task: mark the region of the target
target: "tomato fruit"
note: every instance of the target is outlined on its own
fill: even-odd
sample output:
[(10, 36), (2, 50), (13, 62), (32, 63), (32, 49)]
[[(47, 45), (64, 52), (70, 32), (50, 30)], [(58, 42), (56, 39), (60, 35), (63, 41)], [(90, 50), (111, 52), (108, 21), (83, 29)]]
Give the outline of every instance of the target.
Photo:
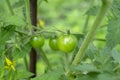
[(62, 52), (68, 53), (72, 52), (75, 48), (77, 44), (77, 39), (74, 35), (70, 34), (66, 35), (63, 35), (58, 38), (57, 43), (59, 50), (64, 51)]
[(49, 45), (52, 50), (58, 50), (57, 39), (58, 38), (52, 38), (50, 39), (49, 40)]
[(35, 48), (39, 48), (43, 46), (44, 44), (44, 37), (42, 36), (34, 36), (31, 41), (32, 46)]

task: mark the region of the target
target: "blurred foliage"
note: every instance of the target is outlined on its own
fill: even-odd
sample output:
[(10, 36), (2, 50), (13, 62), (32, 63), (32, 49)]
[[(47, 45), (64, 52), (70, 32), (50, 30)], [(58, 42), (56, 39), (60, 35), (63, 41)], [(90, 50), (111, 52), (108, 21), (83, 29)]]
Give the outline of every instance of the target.
[[(70, 29), (71, 33), (72, 34), (73, 34), (77, 37), (79, 41), (76, 49), (69, 56), (70, 59), (74, 57), (81, 45), (87, 32), (88, 32), (92, 25), (95, 18), (99, 11), (101, 5), (101, 1), (99, 0), (45, 0), (38, 0), (37, 6), (38, 8), (38, 24), (36, 28), (34, 28), (38, 31), (32, 33), (28, 30), (30, 26), (28, 26), (28, 24), (26, 20), (26, 15), (25, 0), (9, 0), (13, 11), (14, 11), (14, 15), (12, 15), (6, 2), (6, 0), (1, 0), (0, 5), (0, 63), (0, 79), (3, 80), (9, 80), (6, 78), (10, 78), (11, 74), (14, 77), (10, 79), (13, 80), (24, 80), (31, 76), (33, 74), (29, 72), (26, 68), (24, 59), (27, 55), (27, 62), (29, 60), (28, 56), (31, 48), (32, 47), (30, 43), (31, 37), (37, 35), (43, 35), (46, 39), (45, 44), (42, 48), (47, 56), (49, 61), (53, 68), (53, 71), (49, 71), (48, 68), (42, 59), (41, 57), (39, 60), (39, 53), (38, 55), (37, 72), (38, 76), (32, 80), (68, 80), (74, 78), (76, 78), (73, 80), (118, 80), (120, 79), (119, 74), (120, 76), (120, 58), (119, 60), (120, 54), (120, 25), (120, 15), (120, 0), (114, 0), (113, 4), (102, 23), (100, 27), (96, 33), (95, 37), (89, 46), (85, 53), (87, 53), (86, 54), (82, 62), (77, 66), (70, 66), (66, 67), (66, 56), (63, 52), (59, 51), (55, 51), (51, 50), (48, 44), (49, 38), (54, 36), (54, 34), (58, 36), (62, 34), (66, 34), (68, 29)], [(5, 63), (5, 58), (6, 56), (10, 58), (12, 61), (16, 61), (16, 67), (15, 65), (16, 72), (6, 70), (4, 67)]]

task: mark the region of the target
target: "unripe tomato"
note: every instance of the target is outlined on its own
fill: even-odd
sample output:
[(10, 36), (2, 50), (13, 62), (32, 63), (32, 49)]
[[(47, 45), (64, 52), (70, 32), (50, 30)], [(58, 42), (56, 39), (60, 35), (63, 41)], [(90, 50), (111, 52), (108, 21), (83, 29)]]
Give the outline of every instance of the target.
[(51, 38), (49, 41), (49, 45), (51, 49), (56, 50), (58, 50), (57, 39), (58, 38)]
[(42, 36), (34, 36), (31, 41), (32, 46), (35, 48), (39, 48), (43, 46), (44, 44), (44, 37)]
[(59, 50), (64, 51), (62, 52), (68, 53), (72, 52), (75, 48), (77, 44), (77, 39), (74, 35), (70, 34), (66, 35), (63, 35), (58, 38), (57, 43)]

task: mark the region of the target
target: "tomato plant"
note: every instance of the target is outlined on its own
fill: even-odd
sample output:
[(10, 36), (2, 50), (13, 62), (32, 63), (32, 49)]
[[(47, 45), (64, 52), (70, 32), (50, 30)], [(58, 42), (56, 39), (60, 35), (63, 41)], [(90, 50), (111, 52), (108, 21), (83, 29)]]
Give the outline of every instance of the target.
[(73, 35), (70, 34), (66, 35), (62, 35), (58, 38), (57, 42), (58, 48), (62, 51), (66, 53), (72, 52), (75, 48), (77, 44), (77, 38)]
[[(120, 0), (73, 0), (68, 0), (54, 0), (1, 0), (0, 7), (0, 47), (0, 80), (22, 80), (26, 79), (37, 80), (120, 80), (120, 49)], [(66, 29), (72, 30), (70, 34), (69, 30), (66, 35)], [(49, 44), (45, 44), (45, 40), (49, 42)], [(61, 35), (59, 36), (50, 38), (55, 35)], [(71, 54), (62, 54), (64, 53), (73, 53)], [(41, 2), (46, 1), (48, 4)], [(29, 54), (29, 59), (27, 58)]]
[(42, 36), (35, 36), (31, 39), (31, 43), (34, 48), (41, 48), (44, 44), (44, 37)]
[(49, 44), (50, 48), (54, 50), (58, 50), (57, 39), (58, 38), (50, 38), (49, 40)]

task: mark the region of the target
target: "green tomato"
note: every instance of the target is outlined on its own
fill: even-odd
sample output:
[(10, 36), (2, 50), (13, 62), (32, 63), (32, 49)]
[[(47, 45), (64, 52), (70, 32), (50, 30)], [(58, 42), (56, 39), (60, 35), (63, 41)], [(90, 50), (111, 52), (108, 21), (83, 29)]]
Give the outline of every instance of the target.
[(36, 36), (32, 38), (31, 43), (34, 48), (41, 48), (44, 44), (44, 37), (42, 36)]
[(57, 39), (58, 38), (51, 38), (49, 41), (49, 45), (52, 50), (58, 50)]
[(59, 50), (64, 51), (62, 52), (68, 53), (72, 52), (76, 47), (77, 43), (77, 38), (73, 35), (69, 34), (67, 35), (63, 35), (58, 38), (57, 43)]

